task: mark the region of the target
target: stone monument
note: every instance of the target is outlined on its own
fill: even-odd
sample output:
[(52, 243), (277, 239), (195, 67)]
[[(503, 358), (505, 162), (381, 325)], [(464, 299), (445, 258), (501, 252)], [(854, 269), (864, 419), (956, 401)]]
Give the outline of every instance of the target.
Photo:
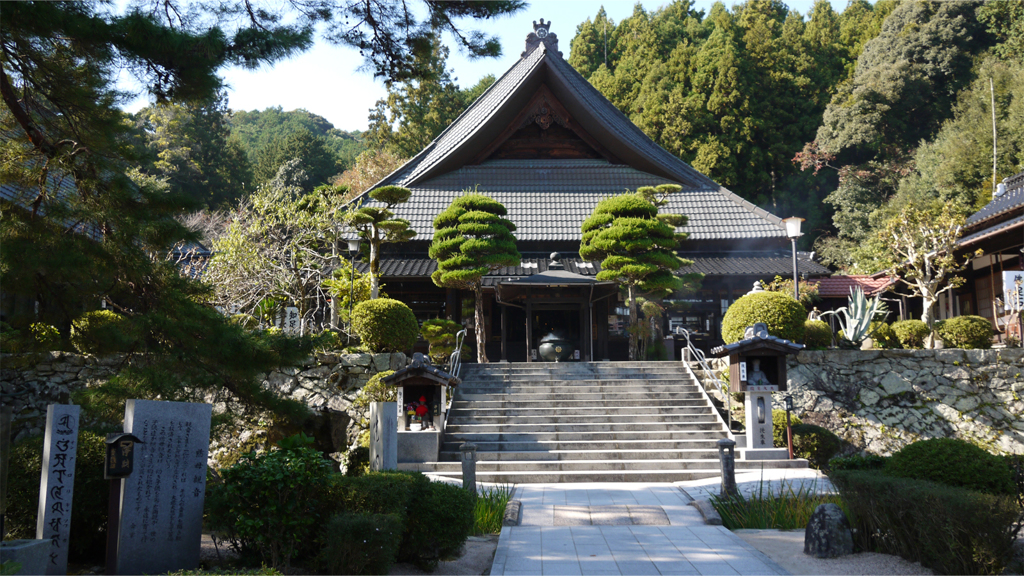
[(200, 556), (201, 535), (212, 406), (208, 404), (130, 400), (126, 404), (124, 431), (138, 437), (143, 443), (138, 449), (133, 473), (122, 480), (119, 533), (117, 540), (117, 572), (123, 574), (152, 574), (198, 568)]
[(80, 407), (76, 405), (51, 405), (47, 409), (37, 521), (36, 539), (49, 541), (45, 574), (67, 574), (67, 563), (74, 480), (77, 456), (77, 448)]
[(398, 436), (398, 419), (397, 410), (398, 402), (373, 402), (370, 406), (370, 429), (371, 433), (370, 450), (370, 467), (372, 471), (397, 470)]

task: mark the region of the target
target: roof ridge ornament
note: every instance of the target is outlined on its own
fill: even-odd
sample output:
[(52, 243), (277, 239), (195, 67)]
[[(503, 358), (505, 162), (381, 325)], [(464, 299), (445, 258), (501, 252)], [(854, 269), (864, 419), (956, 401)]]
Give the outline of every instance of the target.
[(543, 44), (547, 52), (562, 57), (562, 53), (558, 50), (558, 39), (556, 34), (550, 32), (551, 21), (545, 22), (543, 18), (538, 22), (534, 20), (533, 25), (534, 31), (527, 35), (525, 49), (520, 57), (526, 57)]

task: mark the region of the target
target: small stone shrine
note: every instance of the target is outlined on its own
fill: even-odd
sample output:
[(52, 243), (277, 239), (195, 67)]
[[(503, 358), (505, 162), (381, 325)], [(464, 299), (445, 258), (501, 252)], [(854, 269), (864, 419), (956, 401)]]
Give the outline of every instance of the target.
[(743, 340), (715, 348), (711, 351), (719, 357), (728, 355), (730, 392), (745, 393), (746, 434), (746, 459), (763, 459), (774, 455), (752, 453), (751, 450), (773, 450), (772, 393), (787, 391), (786, 356), (801, 351), (805, 346), (769, 335), (766, 323), (757, 323), (746, 329)]
[(136, 436), (142, 443), (135, 445), (134, 471), (122, 480), (119, 533), (117, 543), (117, 574), (158, 574), (199, 567), (201, 536), (212, 408), (210, 404), (133, 400), (129, 400), (126, 405), (124, 432)]
[(398, 427), (398, 463), (436, 462), (443, 440), (443, 431), (446, 412), (448, 387), (453, 387), (461, 383), (460, 379), (431, 364), (423, 354), (417, 352), (408, 366), (383, 379), (384, 385), (397, 387)]

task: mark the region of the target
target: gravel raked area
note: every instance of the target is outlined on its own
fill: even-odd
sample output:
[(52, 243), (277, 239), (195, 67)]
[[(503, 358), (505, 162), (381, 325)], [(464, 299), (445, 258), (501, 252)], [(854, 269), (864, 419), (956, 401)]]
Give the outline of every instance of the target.
[(821, 559), (803, 553), (804, 537), (804, 530), (762, 530), (745, 529), (732, 531), (739, 537), (762, 552), (793, 575), (827, 575), (831, 576), (854, 575), (929, 575), (935, 573), (919, 563), (911, 563), (897, 556), (867, 552), (854, 554), (837, 558)]

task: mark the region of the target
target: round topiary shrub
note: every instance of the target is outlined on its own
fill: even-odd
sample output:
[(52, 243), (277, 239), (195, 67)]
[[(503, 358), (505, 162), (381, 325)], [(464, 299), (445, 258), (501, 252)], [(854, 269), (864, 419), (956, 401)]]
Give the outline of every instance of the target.
[(891, 327), (897, 339), (902, 347), (906, 349), (919, 349), (923, 347), (925, 340), (930, 332), (927, 325), (923, 321), (910, 319), (893, 323)]
[(1005, 460), (963, 440), (946, 438), (934, 438), (910, 444), (894, 454), (886, 461), (885, 472), (893, 476), (930, 481), (986, 493), (1011, 495), (1017, 493), (1013, 473)]
[(826, 469), (830, 460), (842, 449), (842, 443), (839, 437), (827, 429), (811, 424), (800, 423), (792, 426), (793, 431), (794, 457), (807, 459), (810, 463), (811, 467), (817, 469)]
[(818, 350), (830, 347), (832, 343), (832, 330), (826, 322), (819, 320), (810, 320), (805, 322), (804, 327), (805, 329), (803, 342), (808, 349)]
[[(429, 356), (434, 365), (440, 365), (448, 362), (454, 351), (458, 332), (463, 330), (463, 325), (450, 320), (437, 318), (425, 321), (422, 326), (422, 334), (429, 343)], [(460, 358), (465, 359), (471, 357), (471, 349), (463, 343), (460, 354)]]
[(956, 317), (944, 321), (941, 325), (936, 327), (936, 333), (942, 340), (946, 348), (977, 349), (986, 349), (991, 348), (991, 341), (993, 334), (993, 329), (989, 320), (979, 316), (968, 315)]
[(723, 319), (722, 336), (726, 343), (731, 343), (742, 339), (746, 328), (760, 322), (765, 323), (771, 335), (798, 343), (803, 338), (806, 312), (803, 306), (789, 295), (776, 292), (759, 292), (743, 296), (729, 307)]
[(419, 325), (412, 310), (406, 304), (394, 299), (379, 298), (362, 302), (356, 305), (353, 311), (353, 328), (362, 340), (363, 345), (375, 352), (398, 352), (410, 350), (414, 346), (419, 334)]
[(106, 355), (129, 350), (135, 341), (129, 322), (126, 318), (108, 310), (96, 310), (84, 314), (72, 322), (70, 340), (75, 349), (84, 354)]
[(899, 340), (892, 326), (883, 322), (872, 322), (870, 328), (875, 348), (890, 349), (900, 348), (900, 344)]

